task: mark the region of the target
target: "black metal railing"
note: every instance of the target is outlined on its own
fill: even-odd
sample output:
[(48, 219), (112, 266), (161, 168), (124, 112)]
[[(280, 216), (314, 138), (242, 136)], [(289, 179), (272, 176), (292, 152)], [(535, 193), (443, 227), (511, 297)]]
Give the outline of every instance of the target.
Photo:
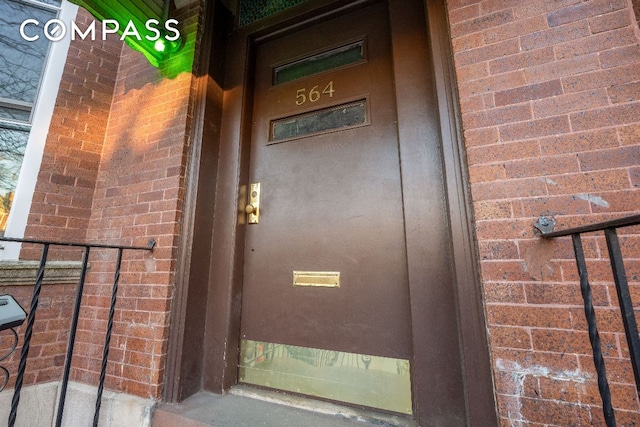
[(597, 376), (599, 392), (603, 403), (603, 413), (607, 427), (612, 427), (616, 425), (615, 416), (611, 401), (611, 397), (596, 319), (591, 290), (581, 236), (586, 233), (603, 231), (605, 237), (620, 309), (631, 361), (637, 392), (640, 396), (640, 340), (625, 270), (623, 257), (618, 238), (617, 229), (631, 226), (640, 225), (640, 214), (623, 218), (560, 231), (553, 231), (554, 221), (548, 218), (541, 217), (535, 225), (541, 231), (543, 239), (566, 236), (571, 236), (580, 280), (581, 291), (584, 302), (584, 308)]
[(0, 237), (0, 241), (34, 244), (42, 246), (41, 254), (35, 284), (27, 317), (27, 321), (14, 389), (8, 423), (8, 427), (13, 427), (16, 421), (18, 407), (33, 331), (49, 250), (51, 246), (76, 247), (83, 248), (82, 267), (76, 293), (74, 309), (68, 341), (65, 363), (59, 396), (55, 427), (61, 426), (72, 360), (84, 286), (89, 263), (89, 253), (92, 248), (109, 249), (117, 250), (117, 256), (110, 305), (109, 314), (103, 350), (102, 360), (93, 420), (93, 426), (97, 426), (98, 422), (113, 324), (123, 252), (127, 250), (152, 250), (155, 244), (155, 240), (151, 239), (146, 247), (68, 242), (60, 242), (31, 239), (20, 239), (5, 237)]

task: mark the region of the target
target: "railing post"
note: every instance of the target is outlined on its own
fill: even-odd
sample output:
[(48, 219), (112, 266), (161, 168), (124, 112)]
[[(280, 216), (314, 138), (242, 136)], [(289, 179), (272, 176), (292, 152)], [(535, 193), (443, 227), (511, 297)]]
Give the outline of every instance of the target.
[(595, 311), (594, 309), (591, 288), (589, 282), (586, 262), (580, 234), (573, 234), (572, 237), (575, 257), (579, 274), (581, 291), (584, 302), (584, 309), (588, 327), (589, 337), (592, 349), (594, 363), (596, 370), (599, 390), (603, 404), (603, 413), (607, 427), (616, 427), (615, 416), (611, 401), (611, 395), (607, 379), (604, 359), (601, 348), (601, 342), (597, 328)]
[[(14, 238), (0, 235), (0, 241), (27, 243), (43, 245), (42, 253), (27, 322), (12, 402), (9, 417), (8, 427), (14, 427), (16, 420), (18, 407), (29, 350), (44, 273), (50, 246), (84, 247), (85, 251), (83, 255), (82, 270), (78, 285), (74, 313), (72, 320), (63, 376), (61, 387), (55, 426), (61, 426), (68, 382), (75, 343), (75, 339), (85, 279), (87, 271), (90, 248), (117, 249), (118, 251), (109, 316), (103, 352), (97, 398), (95, 408), (93, 425), (97, 427), (106, 372), (110, 342), (112, 331), (122, 259), (124, 250), (141, 250), (152, 251), (156, 243), (154, 238), (149, 239), (147, 246), (127, 246), (106, 244), (52, 241), (24, 238)], [(9, 373), (4, 367), (0, 367), (0, 372), (6, 373), (6, 383), (8, 383)], [(1, 392), (4, 387), (5, 383), (0, 389)], [(18, 338), (16, 333), (16, 344)]]
[(99, 415), (106, 371), (110, 342), (112, 331), (114, 314), (118, 288), (123, 251), (123, 249), (119, 247), (118, 252), (112, 292), (108, 322), (103, 353), (102, 363), (100, 375), (93, 422), (94, 427), (98, 426)]
[(61, 386), (55, 427), (61, 427), (63, 414), (70, 371), (75, 344), (75, 340), (84, 286), (88, 265), (90, 247), (86, 246), (83, 254), (81, 275), (79, 280), (76, 297), (74, 310), (68, 343), (63, 376)]
[(615, 228), (606, 228), (605, 235), (612, 269), (616, 286), (617, 294), (627, 341), (629, 349), (631, 362), (635, 379), (637, 393), (640, 395), (640, 377), (639, 373), (640, 359), (640, 339), (631, 298), (618, 238)]
[(31, 338), (41, 289), (44, 277), (45, 266), (48, 254), (49, 244), (45, 244), (42, 250), (40, 262), (33, 294), (27, 319), (27, 324), (24, 336), (24, 342), (22, 348), (16, 380), (8, 422), (8, 427), (13, 427), (15, 423), (17, 414), (17, 410), (19, 403), (25, 368), (29, 351)]
[(636, 394), (640, 397), (640, 340), (631, 297), (625, 271), (623, 259), (616, 230), (618, 228), (640, 225), (640, 214), (558, 231), (553, 230), (555, 222), (552, 218), (540, 217), (534, 226), (541, 232), (541, 236), (546, 239), (565, 236), (573, 236), (574, 249), (580, 280), (593, 355), (598, 377), (598, 384), (603, 404), (603, 410), (607, 426), (615, 426), (615, 421), (602, 353), (600, 340), (596, 326), (595, 313), (591, 299), (591, 293), (580, 235), (586, 233), (604, 231), (612, 270), (616, 287), (619, 304), (636, 385)]

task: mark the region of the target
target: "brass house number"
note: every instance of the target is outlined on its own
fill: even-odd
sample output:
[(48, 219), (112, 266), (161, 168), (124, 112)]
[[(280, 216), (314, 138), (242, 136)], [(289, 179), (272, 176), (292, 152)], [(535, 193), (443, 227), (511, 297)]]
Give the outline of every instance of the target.
[(327, 96), (332, 98), (335, 91), (333, 87), (333, 81), (330, 81), (320, 92), (320, 85), (314, 85), (311, 89), (307, 90), (307, 88), (301, 88), (296, 91), (296, 105), (301, 106), (308, 102), (314, 103), (318, 101), (322, 96)]

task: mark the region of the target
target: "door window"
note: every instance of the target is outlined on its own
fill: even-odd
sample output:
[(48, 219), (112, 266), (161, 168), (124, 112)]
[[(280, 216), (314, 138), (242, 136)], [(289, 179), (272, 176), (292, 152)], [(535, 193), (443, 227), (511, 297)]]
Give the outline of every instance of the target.
[(366, 100), (355, 102), (317, 110), (312, 112), (276, 120), (272, 121), (270, 139), (272, 143), (290, 139), (319, 134), (325, 132), (347, 129), (366, 124), (368, 119), (366, 108)]
[(340, 46), (332, 49), (308, 56), (302, 59), (282, 65), (278, 66), (274, 68), (274, 84), (280, 84), (306, 77), (326, 71), (358, 63), (365, 59), (364, 38), (355, 42)]

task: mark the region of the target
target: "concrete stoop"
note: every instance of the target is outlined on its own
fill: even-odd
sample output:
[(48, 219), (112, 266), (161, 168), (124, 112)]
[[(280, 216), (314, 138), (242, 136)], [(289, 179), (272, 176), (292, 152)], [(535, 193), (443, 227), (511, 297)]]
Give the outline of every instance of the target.
[[(102, 396), (99, 420), (99, 427), (150, 427), (151, 413), (157, 401), (108, 390), (104, 390)], [(60, 381), (22, 387), (16, 421), (16, 427), (50, 427), (55, 425), (56, 415), (59, 399)], [(62, 422), (62, 427), (84, 427), (92, 425), (95, 409), (95, 401), (97, 394), (97, 387), (75, 382), (69, 382), (66, 396)], [(0, 394), (0, 427), (7, 426), (14, 390), (9, 389)]]
[(415, 422), (407, 417), (391, 415), (367, 410), (347, 407), (334, 404), (271, 391), (259, 390), (244, 386), (236, 386), (226, 396), (203, 392), (193, 396), (179, 404), (162, 404), (156, 407), (152, 419), (152, 427), (252, 427), (256, 426), (271, 427), (365, 427), (369, 426), (386, 427), (415, 427)]

